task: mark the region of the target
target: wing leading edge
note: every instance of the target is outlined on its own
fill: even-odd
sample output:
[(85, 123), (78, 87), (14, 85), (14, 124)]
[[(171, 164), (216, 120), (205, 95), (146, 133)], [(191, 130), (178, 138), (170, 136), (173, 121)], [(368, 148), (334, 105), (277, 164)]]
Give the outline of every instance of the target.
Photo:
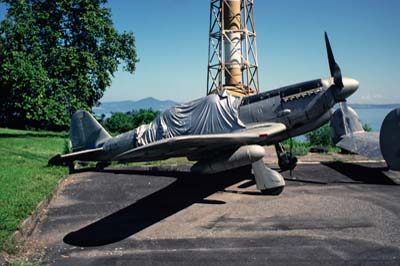
[(146, 145), (135, 148), (118, 155), (114, 159), (118, 161), (146, 161), (167, 159), (171, 157), (178, 157), (182, 156), (191, 157), (201, 154), (206, 154), (210, 152), (220, 151), (237, 148), (239, 146), (253, 144), (259, 144), (266, 143), (270, 137), (286, 130), (286, 126), (281, 123), (267, 123), (247, 128), (236, 132), (220, 134), (194, 135), (181, 136), (165, 139)]

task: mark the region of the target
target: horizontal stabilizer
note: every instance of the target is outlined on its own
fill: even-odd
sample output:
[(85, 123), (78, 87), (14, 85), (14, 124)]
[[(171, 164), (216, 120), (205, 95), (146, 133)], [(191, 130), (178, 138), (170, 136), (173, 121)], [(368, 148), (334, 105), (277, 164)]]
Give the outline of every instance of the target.
[(354, 153), (359, 154), (373, 160), (382, 160), (383, 158), (380, 150), (379, 141), (379, 132), (357, 132), (352, 134), (348, 134), (342, 137), (342, 139), (335, 145), (341, 148)]
[(72, 162), (75, 161), (94, 161), (98, 160), (103, 153), (103, 148), (96, 148), (98, 149), (93, 149), (75, 152), (67, 154), (62, 155), (58, 154), (54, 156), (48, 161), (48, 165), (59, 165), (57, 166), (67, 165)]

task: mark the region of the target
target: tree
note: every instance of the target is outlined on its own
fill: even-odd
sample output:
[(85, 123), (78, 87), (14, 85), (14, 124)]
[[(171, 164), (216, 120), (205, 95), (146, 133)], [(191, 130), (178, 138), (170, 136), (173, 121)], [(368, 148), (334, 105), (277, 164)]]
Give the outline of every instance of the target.
[(154, 111), (150, 108), (151, 109), (141, 109), (138, 111), (135, 110), (131, 112), (128, 112), (128, 114), (132, 115), (133, 119), (133, 127), (135, 128), (141, 126), (139, 125), (147, 124), (153, 121), (160, 113), (159, 111)]
[(71, 115), (78, 109), (90, 110), (93, 106), (97, 105), (105, 90), (111, 83), (111, 78), (117, 69), (120, 63), (124, 63), (124, 70), (134, 74), (137, 61), (134, 36), (131, 32), (118, 33), (114, 27), (111, 18), (111, 10), (105, 7), (107, 0), (0, 0), (8, 5), (6, 17), (0, 24), (0, 97), (0, 126), (16, 127), (20, 128), (27, 127), (51, 129), (64, 129), (68, 127)]
[(124, 113), (120, 112), (112, 113), (111, 117), (102, 120), (105, 128), (111, 132), (116, 133), (121, 133), (126, 132), (135, 128), (139, 127), (140, 125), (147, 124), (153, 121), (160, 113), (159, 111), (154, 111), (150, 108), (151, 109), (141, 109), (137, 111), (135, 110), (128, 112)]
[(117, 113), (112, 113), (111, 117), (107, 118), (104, 123), (105, 128), (109, 131), (113, 133), (121, 133), (126, 132), (133, 129), (134, 128), (133, 123), (133, 118), (130, 114), (119, 112), (115, 112)]

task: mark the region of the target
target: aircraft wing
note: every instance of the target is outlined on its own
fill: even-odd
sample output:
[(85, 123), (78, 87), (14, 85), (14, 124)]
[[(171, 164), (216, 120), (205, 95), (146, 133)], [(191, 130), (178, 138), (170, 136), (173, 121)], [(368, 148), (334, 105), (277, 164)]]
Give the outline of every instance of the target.
[(383, 158), (380, 150), (379, 139), (379, 132), (358, 132), (349, 134), (342, 136), (342, 139), (335, 145), (341, 148), (354, 153), (359, 154), (373, 160), (382, 160)]
[(266, 123), (252, 127), (248, 127), (240, 131), (230, 133), (218, 134), (197, 135), (181, 136), (165, 139), (132, 149), (115, 157), (114, 160), (123, 161), (142, 161), (161, 160), (173, 157), (185, 156), (191, 158), (195, 158), (209, 154), (231, 150), (243, 145), (264, 143), (267, 142), (270, 137), (286, 130), (286, 126), (281, 123)]

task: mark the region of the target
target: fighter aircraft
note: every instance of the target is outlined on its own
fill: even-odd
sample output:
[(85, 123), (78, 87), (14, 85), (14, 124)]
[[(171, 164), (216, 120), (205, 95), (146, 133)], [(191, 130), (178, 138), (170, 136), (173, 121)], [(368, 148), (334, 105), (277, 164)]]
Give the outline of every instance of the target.
[(68, 165), (76, 161), (96, 161), (105, 166), (109, 161), (130, 162), (161, 160), (173, 157), (185, 157), (196, 162), (191, 168), (192, 172), (215, 173), (250, 165), (254, 173), (257, 189), (266, 194), (279, 194), (285, 186), (285, 182), (281, 174), (265, 165), (262, 160), (265, 154), (264, 145), (275, 145), (281, 170), (293, 169), (296, 165), (297, 159), (290, 153), (284, 151), (280, 142), (316, 129), (329, 121), (332, 114), (331, 109), (336, 103), (344, 101), (358, 89), (359, 83), (354, 79), (342, 77), (341, 71), (335, 60), (327, 34), (325, 32), (325, 40), (331, 77), (312, 80), (245, 97), (237, 97), (225, 92), (210, 95), (188, 103), (175, 106), (165, 111), (151, 123), (117, 136), (113, 138), (87, 111), (79, 111), (72, 116), (70, 134), (73, 152), (68, 154), (57, 155), (50, 159), (49, 165)]

